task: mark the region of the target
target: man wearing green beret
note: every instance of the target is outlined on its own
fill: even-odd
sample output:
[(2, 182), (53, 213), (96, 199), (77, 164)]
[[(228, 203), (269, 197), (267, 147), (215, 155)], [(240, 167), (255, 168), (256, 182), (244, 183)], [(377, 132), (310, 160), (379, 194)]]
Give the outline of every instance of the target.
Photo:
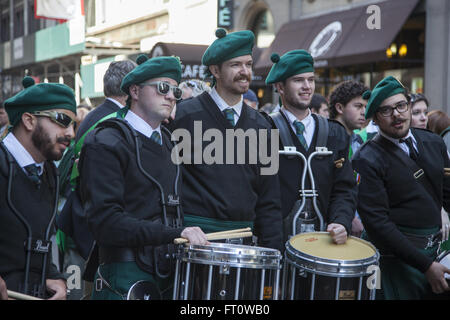
[(362, 146), (354, 156), (352, 162), (353, 168), (360, 176), (358, 200), (358, 211), (365, 227), (369, 239), (380, 250), (381, 290), (376, 291), (379, 299), (431, 299), (440, 298), (439, 294), (450, 289), (444, 277), (450, 270), (435, 260), (441, 236), (441, 208), (450, 209), (450, 177), (444, 175), (444, 168), (449, 168), (450, 163), (444, 142), (436, 135), (426, 130), (411, 128), (411, 108), (406, 89), (395, 77), (388, 76), (378, 83), (372, 91), (366, 91), (362, 97), (368, 100), (365, 117), (372, 118), (379, 128), (379, 134)]
[[(237, 142), (227, 149), (226, 136), (231, 133), (263, 130), (270, 133), (270, 125), (259, 113), (243, 102), (243, 94), (248, 91), (252, 75), (252, 50), (254, 43), (254, 34), (247, 30), (226, 34), (225, 29), (218, 29), (216, 33), (217, 39), (206, 49), (201, 62), (208, 67), (214, 83), (213, 89), (178, 105), (175, 120), (169, 125), (175, 135), (178, 129), (187, 130), (193, 138), (193, 160), (205, 153), (210, 143), (199, 141), (206, 132), (219, 132), (223, 138), (223, 149), (220, 145), (221, 159), (209, 164), (199, 161), (183, 162), (183, 170), (185, 205), (185, 220), (187, 224), (200, 226), (210, 232), (251, 227), (257, 237), (259, 246), (282, 249), (281, 232), (280, 197), (277, 175), (262, 175), (259, 157), (257, 163), (251, 164), (248, 156), (251, 148), (247, 144), (240, 150)], [(236, 162), (236, 154), (244, 152), (247, 160), (243, 165)], [(229, 159), (231, 154), (234, 159)], [(196, 151), (196, 145), (200, 146)]]
[(181, 76), (181, 66), (178, 58), (172, 57), (160, 57), (149, 59), (143, 55), (138, 58), (138, 66), (123, 78), (121, 88), (128, 96), (127, 107), (119, 111), (116, 118), (105, 120), (86, 136), (79, 160), (81, 197), (90, 230), (95, 238), (96, 246), (90, 256), (87, 269), (96, 271), (93, 295), (93, 299), (110, 300), (126, 299), (130, 288), (139, 281), (146, 281), (146, 294), (149, 299), (171, 298), (175, 263), (173, 257), (174, 249), (173, 242), (175, 238), (182, 237), (187, 238), (191, 244), (206, 244), (206, 235), (197, 227), (183, 227), (180, 193), (180, 170), (171, 160), (172, 145), (169, 131), (161, 126), (161, 122), (169, 117), (176, 101), (181, 98), (182, 93), (178, 86)]
[[(301, 152), (307, 159), (316, 149), (319, 144), (319, 136), (326, 136), (326, 148), (334, 153), (330, 156), (313, 158), (311, 164), (316, 189), (318, 193), (317, 204), (324, 221), (323, 228), (330, 233), (335, 243), (342, 244), (346, 242), (348, 236), (351, 232), (352, 222), (356, 206), (356, 185), (351, 166), (348, 160), (349, 137), (344, 128), (340, 123), (326, 119), (311, 113), (309, 105), (315, 90), (314, 62), (312, 57), (306, 50), (293, 50), (281, 56), (273, 54), (271, 58), (274, 63), (266, 79), (266, 84), (274, 84), (276, 89), (280, 96), (282, 107), (279, 114), (273, 115), (281, 120), (275, 126), (279, 129), (287, 128), (288, 134), (297, 151)], [(303, 161), (298, 157), (281, 156), (279, 173), (282, 198), (282, 209), (285, 227), (284, 238), (287, 239), (292, 233), (292, 225), (299, 199), (299, 190), (301, 190), (301, 178), (304, 166)], [(318, 215), (307, 199), (305, 208), (310, 216), (316, 216), (315, 231), (320, 229)], [(311, 181), (306, 180), (306, 189), (311, 189)], [(286, 146), (281, 140), (281, 150)]]
[(41, 298), (66, 299), (66, 283), (51, 259), (51, 237), (54, 231), (54, 220), (56, 215), (59, 184), (57, 170), (53, 162), (60, 159), (74, 136), (74, 120), (76, 116), (76, 104), (72, 89), (62, 84), (47, 83), (35, 84), (32, 77), (25, 77), (23, 81), (24, 89), (4, 103), (11, 125), (10, 131), (0, 145), (0, 274), (9, 289)]

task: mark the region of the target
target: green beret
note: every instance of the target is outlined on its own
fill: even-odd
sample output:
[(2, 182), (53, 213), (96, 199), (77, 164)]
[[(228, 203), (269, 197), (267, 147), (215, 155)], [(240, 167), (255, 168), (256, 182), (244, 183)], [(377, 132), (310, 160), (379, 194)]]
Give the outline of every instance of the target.
[(252, 50), (255, 38), (253, 32), (248, 30), (234, 32), (227, 34), (225, 30), (220, 28), (216, 32), (217, 39), (207, 48), (202, 58), (202, 64), (206, 66), (217, 65), (225, 61), (241, 56), (248, 55), (252, 55)]
[(14, 126), (19, 122), (23, 113), (28, 112), (41, 111), (55, 109), (66, 109), (71, 111), (76, 114), (76, 103), (74, 94), (72, 89), (66, 85), (57, 83), (44, 83), (36, 84), (32, 77), (26, 76), (22, 82), (24, 89), (14, 96), (8, 99), (4, 103), (5, 109), (8, 115), (11, 125)]
[(266, 79), (266, 84), (271, 84), (283, 81), (294, 75), (310, 72), (314, 72), (314, 61), (312, 56), (305, 50), (300, 49), (287, 52), (281, 57), (275, 53), (272, 54), (271, 59), (274, 63)]
[(179, 58), (171, 56), (162, 56), (149, 59), (146, 55), (140, 55), (135, 62), (139, 65), (135, 68), (124, 77), (121, 84), (121, 90), (129, 95), (129, 87), (133, 84), (139, 84), (149, 79), (165, 77), (172, 79), (179, 83), (181, 79), (181, 64)]
[(372, 91), (368, 90), (363, 93), (363, 99), (368, 100), (366, 107), (365, 119), (368, 119), (372, 117), (380, 106), (381, 103), (386, 99), (392, 96), (397, 94), (402, 93), (406, 95), (406, 88), (402, 84), (402, 83), (392, 76), (386, 77), (377, 84)]

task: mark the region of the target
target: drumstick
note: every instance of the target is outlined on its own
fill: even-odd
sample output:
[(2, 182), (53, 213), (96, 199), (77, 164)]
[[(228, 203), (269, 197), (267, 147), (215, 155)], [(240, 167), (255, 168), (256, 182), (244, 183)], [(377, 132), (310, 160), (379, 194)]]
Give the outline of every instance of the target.
[(231, 234), (235, 233), (251, 231), (251, 228), (249, 227), (246, 228), (230, 230), (223, 231), (210, 233), (206, 234), (206, 236), (220, 235)]
[(8, 297), (11, 298), (18, 300), (43, 300), (39, 298), (37, 298), (33, 296), (28, 295), (13, 291), (9, 290), (7, 290)]
[[(251, 231), (251, 228), (249, 227), (246, 228), (238, 229), (222, 231), (219, 232), (207, 233), (206, 236), (209, 241), (209, 238), (207, 237), (215, 236), (233, 234), (241, 232), (244, 232)], [(186, 241), (182, 242), (179, 243), (185, 243)], [(177, 238), (180, 239), (185, 239), (183, 238)], [(225, 236), (224, 239), (226, 239)]]
[[(207, 240), (217, 240), (230, 239), (241, 238), (250, 237), (253, 235), (252, 232), (240, 232), (238, 233), (233, 233), (213, 235), (207, 234)], [(182, 238), (176, 238), (174, 241), (175, 244), (179, 244), (188, 243), (188, 239)]]

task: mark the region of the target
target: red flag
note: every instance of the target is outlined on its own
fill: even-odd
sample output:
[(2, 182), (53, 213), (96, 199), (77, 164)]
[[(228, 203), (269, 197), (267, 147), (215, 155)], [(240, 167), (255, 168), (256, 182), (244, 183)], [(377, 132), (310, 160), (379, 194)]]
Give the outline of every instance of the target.
[(84, 8), (84, 0), (35, 0), (35, 18), (53, 19), (63, 21), (63, 22), (69, 20), (85, 15)]

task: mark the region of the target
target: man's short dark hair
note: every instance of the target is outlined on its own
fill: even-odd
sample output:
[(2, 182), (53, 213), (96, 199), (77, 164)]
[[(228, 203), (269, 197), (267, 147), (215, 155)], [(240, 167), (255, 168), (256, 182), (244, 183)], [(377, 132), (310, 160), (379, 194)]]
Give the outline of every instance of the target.
[(126, 96), (127, 94), (120, 90), (122, 80), (126, 74), (132, 71), (137, 65), (136, 63), (130, 60), (125, 60), (121, 61), (113, 61), (110, 65), (105, 74), (103, 78), (104, 89), (104, 93), (105, 97), (114, 96)]
[(330, 119), (335, 119), (337, 116), (336, 104), (339, 103), (344, 106), (353, 99), (362, 95), (366, 91), (370, 89), (362, 83), (357, 81), (348, 80), (340, 83), (335, 88), (330, 95), (330, 109), (329, 107), (330, 115)]
[(315, 113), (319, 113), (320, 109), (322, 104), (326, 104), (328, 107), (328, 102), (325, 97), (319, 94), (315, 93), (312, 98), (310, 103), (310, 107)]

